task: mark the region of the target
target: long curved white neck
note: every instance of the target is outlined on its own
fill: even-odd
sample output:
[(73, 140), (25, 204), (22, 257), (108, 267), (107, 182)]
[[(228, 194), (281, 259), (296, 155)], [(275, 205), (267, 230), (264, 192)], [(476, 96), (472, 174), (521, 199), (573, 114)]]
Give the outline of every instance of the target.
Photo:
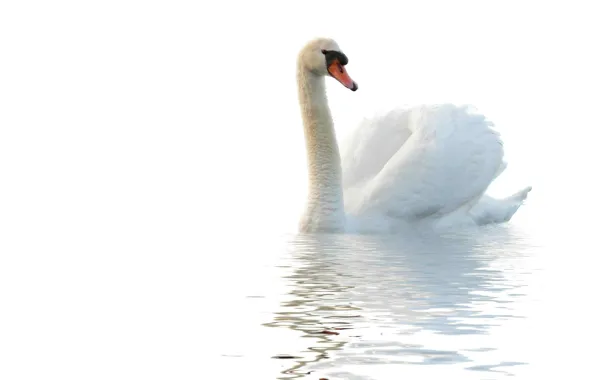
[(326, 95), (324, 77), (315, 75), (299, 63), (297, 73), (298, 89), (306, 143), (308, 166), (308, 196), (307, 207), (301, 223), (302, 232), (315, 231), (323, 231), (330, 232), (343, 230), (345, 221), (343, 197), (341, 160), (333, 123)]

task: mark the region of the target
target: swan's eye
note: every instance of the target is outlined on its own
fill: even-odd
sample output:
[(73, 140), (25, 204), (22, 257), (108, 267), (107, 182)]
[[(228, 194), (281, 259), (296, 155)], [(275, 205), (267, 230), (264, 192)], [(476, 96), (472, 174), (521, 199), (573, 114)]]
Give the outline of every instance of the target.
[(324, 54), (327, 54), (328, 51), (324, 49), (323, 49), (320, 51)]

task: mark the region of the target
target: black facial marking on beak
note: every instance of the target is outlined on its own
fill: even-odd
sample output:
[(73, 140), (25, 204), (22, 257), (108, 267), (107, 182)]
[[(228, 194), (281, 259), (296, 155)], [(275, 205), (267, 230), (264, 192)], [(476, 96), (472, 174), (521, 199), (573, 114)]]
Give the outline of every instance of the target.
[(325, 55), (327, 68), (336, 60), (338, 60), (340, 64), (344, 66), (348, 64), (348, 59), (346, 55), (344, 53), (336, 51), (330, 50), (324, 50), (324, 48), (321, 52)]

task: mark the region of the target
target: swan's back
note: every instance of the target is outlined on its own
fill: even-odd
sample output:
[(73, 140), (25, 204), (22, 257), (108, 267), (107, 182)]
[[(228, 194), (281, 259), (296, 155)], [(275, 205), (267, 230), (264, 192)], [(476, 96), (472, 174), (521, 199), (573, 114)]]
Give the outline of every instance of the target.
[(404, 110), (396, 109), (386, 114), (364, 122), (354, 133), (343, 151), (344, 183), (347, 211), (356, 214), (376, 213), (395, 218), (410, 220), (438, 217), (462, 209), (468, 209), (476, 203), (496, 176), (504, 169), (502, 143), (499, 135), (483, 115), (477, 114), (468, 108), (446, 104), (433, 106), (422, 106)]

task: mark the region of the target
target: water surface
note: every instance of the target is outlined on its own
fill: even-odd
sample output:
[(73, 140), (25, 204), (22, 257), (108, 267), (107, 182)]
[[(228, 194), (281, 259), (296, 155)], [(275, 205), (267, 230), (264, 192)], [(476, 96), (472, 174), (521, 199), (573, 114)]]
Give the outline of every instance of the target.
[(386, 235), (316, 235), (282, 234), (264, 230), (202, 230), (192, 223), (173, 223), (167, 218), (152, 218), (135, 226), (126, 219), (92, 229), (84, 224), (69, 229), (48, 227), (47, 232), (23, 237), (11, 252), (0, 256), (0, 299), (1, 303), (0, 346), (4, 370), (11, 379), (27, 379), (55, 375), (65, 379), (202, 378), (214, 373), (221, 379), (392, 379), (443, 378), (466, 379), (537, 378), (548, 375), (584, 378), (591, 370), (591, 345), (595, 338), (591, 308), (595, 281), (589, 258), (594, 249), (588, 223), (562, 224), (561, 220), (574, 220), (571, 214), (552, 219), (535, 207), (509, 224), (441, 235), (426, 233)]
[(523, 378), (559, 371), (563, 374), (588, 364), (581, 361), (582, 353), (565, 345), (577, 338), (574, 334), (593, 334), (592, 324), (586, 322), (586, 299), (580, 299), (593, 280), (586, 277), (581, 285), (569, 277), (586, 272), (579, 268), (571, 245), (566, 253), (556, 250), (556, 239), (542, 239), (542, 245), (521, 229), (513, 226), (498, 226), (443, 235), (421, 233), (414, 236), (302, 235), (289, 236), (275, 248), (279, 254), (259, 263), (252, 261), (251, 273), (256, 275), (235, 290), (240, 319), (251, 314), (250, 322), (229, 330), (239, 338), (248, 330), (253, 332), (241, 339), (229, 338), (227, 346), (221, 348), (226, 369), (247, 370), (261, 371), (263, 378), (296, 379), (365, 379), (426, 378), (430, 376), (464, 379), (498, 379), (521, 374)]

